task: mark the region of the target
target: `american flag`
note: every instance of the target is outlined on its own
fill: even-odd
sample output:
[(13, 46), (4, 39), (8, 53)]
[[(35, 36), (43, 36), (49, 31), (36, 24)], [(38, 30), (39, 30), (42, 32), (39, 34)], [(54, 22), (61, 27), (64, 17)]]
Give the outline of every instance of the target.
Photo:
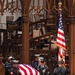
[(57, 36), (56, 43), (59, 48), (58, 55), (58, 60), (65, 60), (65, 53), (66, 47), (65, 38), (63, 25), (62, 20), (62, 12), (60, 11), (59, 23)]
[(57, 38), (56, 42), (57, 46), (65, 50), (66, 50), (65, 38), (63, 25), (62, 22), (62, 12), (60, 12), (59, 24), (58, 29)]
[(23, 75), (40, 75), (40, 73), (35, 69), (29, 65), (27, 64), (19, 64), (18, 66), (20, 74)]

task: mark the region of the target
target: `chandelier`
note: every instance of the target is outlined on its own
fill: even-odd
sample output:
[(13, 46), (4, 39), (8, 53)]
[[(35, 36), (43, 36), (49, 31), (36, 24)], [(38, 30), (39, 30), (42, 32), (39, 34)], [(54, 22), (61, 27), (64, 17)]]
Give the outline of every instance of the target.
[(5, 12), (10, 12), (13, 16), (13, 13), (17, 12), (21, 12), (21, 6), (20, 2), (21, 4), (20, 0), (0, 0), (0, 12), (2, 16), (4, 13)]

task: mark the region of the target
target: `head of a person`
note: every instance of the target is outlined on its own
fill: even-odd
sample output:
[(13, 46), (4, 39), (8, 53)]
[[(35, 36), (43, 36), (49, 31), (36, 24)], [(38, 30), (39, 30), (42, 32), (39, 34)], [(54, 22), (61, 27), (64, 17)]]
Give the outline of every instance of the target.
[(38, 54), (35, 54), (34, 57), (35, 57), (35, 61), (36, 61), (40, 60), (37, 58), (41, 55)]
[(19, 60), (15, 59), (12, 60), (13, 66), (13, 67), (17, 67), (17, 66), (19, 62)]
[(12, 63), (12, 61), (13, 57), (11, 56), (9, 56), (7, 60), (8, 60), (8, 62)]
[(63, 66), (64, 62), (63, 60), (59, 61), (58, 62), (58, 66), (61, 67)]
[(44, 57), (40, 57), (39, 60), (39, 64), (42, 66), (46, 64), (46, 59), (45, 61)]

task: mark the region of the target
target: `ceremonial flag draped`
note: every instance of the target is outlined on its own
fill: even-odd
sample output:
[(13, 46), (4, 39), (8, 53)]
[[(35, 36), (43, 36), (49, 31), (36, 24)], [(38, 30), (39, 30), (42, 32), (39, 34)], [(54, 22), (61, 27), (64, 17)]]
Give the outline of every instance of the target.
[(35, 69), (29, 65), (25, 64), (19, 64), (18, 69), (19, 67), (19, 71), (21, 75), (40, 75), (40, 73)]
[(62, 20), (62, 12), (60, 11), (59, 23), (57, 36), (56, 43), (59, 48), (58, 55), (58, 61), (63, 60), (65, 61), (65, 53), (66, 47), (65, 38), (63, 25)]

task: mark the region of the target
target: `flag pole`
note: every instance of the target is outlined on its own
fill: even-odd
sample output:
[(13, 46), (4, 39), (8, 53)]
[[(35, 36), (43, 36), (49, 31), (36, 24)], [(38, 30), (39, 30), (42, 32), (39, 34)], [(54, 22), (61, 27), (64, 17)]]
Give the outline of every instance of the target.
[(58, 6), (59, 11), (62, 11), (62, 2), (60, 2), (59, 1)]
[(59, 19), (59, 23), (57, 35), (56, 43), (59, 48), (58, 53), (58, 61), (59, 61), (63, 60), (64, 62), (64, 68), (65, 66), (65, 54), (66, 46), (65, 41), (64, 30), (62, 20), (62, 2), (59, 2), (58, 5), (59, 12), (60, 16)]

